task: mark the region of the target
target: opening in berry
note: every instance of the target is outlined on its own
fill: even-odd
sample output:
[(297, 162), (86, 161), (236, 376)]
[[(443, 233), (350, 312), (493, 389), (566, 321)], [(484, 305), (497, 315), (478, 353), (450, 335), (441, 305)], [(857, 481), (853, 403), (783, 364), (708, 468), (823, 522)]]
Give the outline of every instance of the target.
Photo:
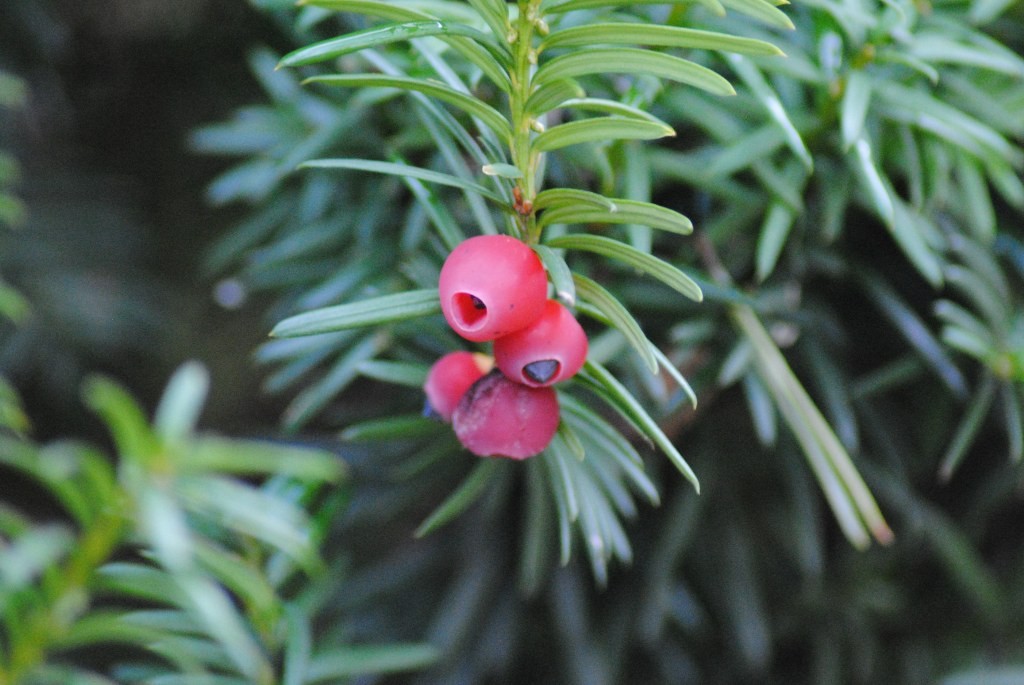
[(429, 400), (426, 400), (422, 412), (422, 416), (427, 419), (439, 421), (444, 421), (443, 417), (439, 411), (431, 404)]
[(560, 363), (556, 360), (550, 358), (545, 360), (539, 360), (526, 364), (523, 368), (523, 374), (530, 380), (536, 383), (541, 384), (547, 383), (550, 379), (556, 376), (560, 370)]
[(487, 304), (477, 297), (468, 293), (460, 292), (454, 294), (452, 300), (452, 314), (460, 326), (468, 330), (473, 330), (483, 325), (487, 315)]

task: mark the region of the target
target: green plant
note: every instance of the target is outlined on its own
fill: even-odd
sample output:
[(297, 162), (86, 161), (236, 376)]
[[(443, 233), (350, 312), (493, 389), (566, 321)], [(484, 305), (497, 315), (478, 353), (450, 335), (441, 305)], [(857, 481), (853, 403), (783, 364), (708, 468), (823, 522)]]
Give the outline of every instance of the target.
[[(0, 149), (0, 227), (7, 229), (17, 229), (24, 223), (26, 211), (23, 201), (12, 191), (20, 176), (20, 166), (12, 154), (5, 147)], [(23, 106), (26, 96), (24, 82), (16, 76), (0, 69), (0, 128), (5, 128), (3, 125), (8, 111), (18, 109)], [(15, 321), (21, 320), (27, 312), (28, 304), (20, 293), (0, 280), (0, 316)]]
[[(730, 110), (677, 91), (677, 111), (716, 141), (692, 152), (656, 151), (653, 163), (663, 178), (699, 183), (711, 197), (706, 235), (757, 236), (749, 250), (732, 250), (721, 258), (728, 270), (767, 285), (789, 283), (813, 298), (803, 284), (815, 279), (852, 282), (908, 342), (923, 363), (960, 399), (968, 397), (967, 382), (950, 357), (955, 349), (992, 362), (998, 357), (1006, 379), (1013, 355), (1007, 334), (1013, 315), (987, 307), (990, 323), (980, 326), (950, 301), (936, 302), (936, 310), (947, 322), (943, 345), (900, 292), (918, 277), (935, 289), (947, 286), (992, 303), (999, 299), (1013, 309), (1014, 291), (993, 256), (997, 244), (1012, 246), (1016, 240), (997, 224), (1001, 206), (1010, 217), (1024, 209), (1024, 187), (1018, 174), (1024, 158), (1019, 141), (1024, 131), (1024, 118), (1011, 104), (1020, 100), (1024, 59), (984, 33), (983, 26), (1000, 33), (1020, 21), (1001, 17), (1005, 5), (978, 3), (897, 4), (871, 12), (872, 2), (856, 7), (823, 6), (820, 10), (795, 12), (796, 31), (778, 41), (789, 59), (733, 58), (729, 62), (746, 87), (741, 93), (753, 106)], [(828, 410), (848, 446), (856, 446), (857, 422), (850, 399), (830, 395)], [(886, 239), (886, 234), (916, 273), (912, 276), (900, 263), (880, 265), (864, 247)], [(967, 426), (953, 441), (941, 470), (947, 473), (967, 445)], [(820, 387), (834, 386), (835, 372), (819, 361), (810, 365)], [(988, 325), (1003, 331), (982, 336), (1003, 343), (979, 343), (973, 336)], [(905, 369), (902, 359), (876, 369), (879, 377)], [(823, 261), (832, 251), (851, 248), (853, 253), (834, 264)], [(1006, 417), (1019, 416), (1014, 397), (1004, 392)], [(975, 408), (986, 403), (989, 383), (970, 398)], [(781, 392), (772, 392), (779, 411), (786, 418)], [(1008, 418), (1008, 433), (1015, 444), (1016, 419)], [(737, 322), (751, 341), (750, 319)], [(761, 383), (770, 383), (764, 369), (754, 365)], [(714, 269), (718, 255), (706, 260)], [(967, 335), (957, 321), (976, 333)], [(857, 234), (872, 230), (870, 240)], [(983, 99), (992, 109), (978, 109)]]
[(13, 685), (51, 683), (316, 683), (367, 672), (418, 667), (432, 659), (432, 649), (422, 645), (364, 646), (327, 645), (314, 631), (327, 570), (317, 554), (332, 517), (345, 502), (344, 467), (333, 453), (194, 432), (208, 384), (205, 368), (189, 362), (173, 376), (149, 427), (139, 407), (120, 387), (103, 378), (92, 378), (84, 390), (84, 401), (107, 422), (119, 455), (115, 462), (93, 447), (65, 440), (40, 447), (16, 435), (22, 426), (14, 399), (6, 399), (0, 461), (6, 481), (20, 475), (18, 497), (0, 503), (0, 683)]
[[(306, 82), (316, 86), (400, 90), (414, 95), (415, 108), (450, 171), (408, 164), (404, 158), (420, 151), (392, 149), (386, 161), (348, 157), (305, 161), (307, 169), (351, 169), (397, 176), (411, 187), (448, 250), (462, 244), (464, 232), (452, 216), (452, 205), (423, 182), (461, 189), (468, 214), (484, 235), (504, 231), (538, 247), (557, 297), (603, 325), (652, 372), (665, 367), (688, 393), (690, 386), (649, 340), (627, 307), (590, 275), (602, 267), (576, 255), (595, 254), (654, 277), (686, 297), (701, 300), (700, 286), (676, 267), (650, 253), (652, 229), (679, 234), (690, 233), (690, 221), (680, 213), (644, 200), (601, 195), (590, 190), (545, 183), (548, 156), (612, 140), (610, 151), (621, 148), (623, 141), (659, 138), (674, 133), (669, 125), (627, 101), (586, 95), (583, 84), (603, 92), (604, 86), (593, 78), (609, 71), (682, 83), (719, 96), (734, 92), (723, 78), (705, 66), (658, 49), (618, 48), (614, 54), (599, 45), (649, 45), (660, 48), (696, 48), (765, 55), (779, 54), (770, 42), (723, 33), (653, 25), (643, 22), (582, 24), (580, 11), (599, 11), (616, 3), (519, 3), (518, 8), (501, 3), (433, 3), (426, 10), (380, 3), (318, 3), (326, 9), (352, 11), (392, 21), (300, 49), (282, 59), (281, 65), (297, 67), (353, 55), (381, 73), (313, 75)], [(387, 294), (303, 313), (281, 322), (271, 334), (280, 338), (329, 334), (372, 325), (401, 340), (402, 330), (421, 338), (424, 333), (407, 322), (437, 313), (438, 301), (431, 277), (413, 273), (408, 286), (394, 280), (377, 286)], [(570, 388), (600, 399), (660, 448), (695, 486), (696, 475), (639, 400), (593, 356)], [(884, 539), (887, 529), (843, 450), (824, 449), (815, 463), (837, 509), (856, 512), (848, 533), (859, 542), (860, 516)], [(360, 345), (347, 333), (342, 347), (359, 356), (339, 368), (333, 388), (324, 387), (303, 421), (358, 375), (358, 365), (369, 364), (387, 376), (399, 340), (384, 341), (378, 333)], [(544, 460), (560, 462), (584, 455), (579, 430), (604, 435), (612, 425), (581, 403), (580, 423), (566, 422)], [(621, 544), (613, 544), (612, 537), (624, 538), (609, 505), (584, 535), (598, 577)], [(559, 502), (560, 527), (566, 531), (580, 525), (574, 484), (564, 468), (548, 468), (540, 481)], [(626, 486), (651, 491), (639, 478), (631, 451), (610, 450), (583, 463), (612, 457), (619, 484), (600, 476), (593, 483), (599, 492)], [(387, 239), (400, 246), (405, 270), (429, 268), (421, 256), (424, 237), (407, 229)], [(738, 7), (779, 25), (789, 21), (769, 3), (749, 3)], [(413, 40), (411, 53), (392, 58), (380, 50)], [(450, 105), (474, 123), (471, 129), (425, 95)], [(572, 224), (610, 227), (588, 233), (565, 233)], [(421, 372), (399, 378), (412, 385), (421, 383)], [(564, 559), (572, 537), (560, 536)], [(504, 114), (486, 100), (503, 100)], [(573, 257), (574, 272), (565, 262), (565, 252)], [(574, 117), (560, 123), (552, 113)], [(485, 96), (473, 95), (468, 86), (478, 87)], [(418, 40), (437, 37), (441, 44)], [(462, 507), (471, 499), (456, 497)]]
[[(0, 150), (0, 223), (6, 227), (17, 226), (24, 222), (25, 214), (24, 203), (11, 192), (11, 188), (17, 181), (19, 177), (19, 165), (7, 150)], [(23, 106), (26, 98), (26, 86), (22, 79), (4, 70), (0, 70), (0, 113), (6, 114), (6, 110), (17, 109)]]
[[(1020, 472), (1000, 458), (1018, 453), (1015, 312), (1020, 309), (1019, 189), (1021, 122), (1020, 9), (996, 2), (815, 2), (785, 9), (757, 2), (542, 2), (539, 15), (484, 2), (329, 2), (278, 15), (300, 48), (285, 64), (323, 57), (338, 74), (302, 65), (306, 85), (265, 51), (252, 58), (274, 101), (197, 132), (193, 142), (204, 150), (248, 157), (210, 188), (214, 201), (251, 201), (249, 218), (209, 256), (209, 270), (275, 299), (267, 315), (279, 335), (256, 353), (269, 366), (266, 388), (293, 397), (283, 420), (290, 429), (336, 429), (362, 469), (349, 535), (385, 527), (429, 536), (410, 546), (379, 540), (356, 555), (366, 592), (338, 602), (361, 613), (369, 633), (419, 628), (445, 655), (425, 679), (579, 682), (931, 682), (954, 669), (1019, 660), (1020, 603), (1014, 488)], [(415, 415), (430, 362), (463, 344), (437, 317), (438, 266), (468, 229), (538, 244), (558, 300), (574, 304), (590, 334), (590, 363), (560, 394), (563, 427), (544, 456), (521, 464), (467, 459), (446, 429)], [(537, 40), (540, 103), (516, 89), (528, 34)], [(764, 53), (734, 56), (681, 49), (681, 26), (712, 31), (711, 44)], [(937, 491), (934, 479), (942, 461), (956, 465), (971, 449), (979, 464)], [(698, 499), (662, 461), (648, 458), (650, 442), (704, 486)], [(846, 549), (826, 512), (858, 549), (892, 536), (879, 508), (895, 523), (896, 544), (863, 552)], [(549, 113), (542, 131), (521, 128), (533, 105)], [(605, 583), (616, 560), (615, 580), (598, 598), (587, 575)], [(735, 76), (731, 98), (707, 68)], [(509, 569), (516, 569), (522, 598), (509, 592)], [(589, 569), (569, 553), (582, 540)], [(704, 87), (665, 81), (666, 72)], [(640, 55), (621, 41), (653, 47)]]

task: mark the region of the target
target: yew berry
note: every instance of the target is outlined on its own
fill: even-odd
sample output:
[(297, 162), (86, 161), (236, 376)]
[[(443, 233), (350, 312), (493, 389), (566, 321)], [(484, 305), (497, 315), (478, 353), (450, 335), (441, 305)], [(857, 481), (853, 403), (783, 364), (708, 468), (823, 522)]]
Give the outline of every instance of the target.
[(542, 262), (529, 246), (513, 237), (505, 235), (484, 235), (470, 238), (459, 245), (450, 253), (441, 270), (439, 281), (440, 304), (444, 316), (454, 331), (465, 339), (477, 342), (492, 340), (527, 326), (542, 313), (547, 295), (547, 279)]
[(498, 370), (494, 370), (474, 383), (461, 399), (453, 414), (452, 425), (458, 439), (466, 449), (479, 456), (498, 456), (521, 460), (536, 455), (545, 449), (556, 433), (559, 423), (559, 407), (556, 392), (551, 388), (533, 388), (511, 381)]
[(541, 316), (533, 323), (525, 328), (494, 341), (493, 349), (497, 366), (511, 380), (533, 387), (547, 386), (567, 379), (576, 374), (585, 362), (588, 349), (587, 337), (580, 324), (566, 307), (555, 300), (548, 300)]
[(423, 386), (426, 397), (425, 415), (437, 417), (446, 422), (451, 420), (452, 413), (462, 397), (474, 382), (490, 371), (493, 366), (493, 360), (484, 354), (461, 351), (445, 354), (431, 366)]

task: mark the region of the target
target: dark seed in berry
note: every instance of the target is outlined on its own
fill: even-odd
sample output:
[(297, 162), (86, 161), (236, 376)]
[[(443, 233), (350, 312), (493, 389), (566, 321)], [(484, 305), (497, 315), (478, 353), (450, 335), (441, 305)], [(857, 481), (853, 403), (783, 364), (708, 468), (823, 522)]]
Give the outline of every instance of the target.
[(560, 366), (559, 361), (552, 359), (534, 361), (522, 367), (524, 375), (538, 384), (545, 384), (558, 373)]

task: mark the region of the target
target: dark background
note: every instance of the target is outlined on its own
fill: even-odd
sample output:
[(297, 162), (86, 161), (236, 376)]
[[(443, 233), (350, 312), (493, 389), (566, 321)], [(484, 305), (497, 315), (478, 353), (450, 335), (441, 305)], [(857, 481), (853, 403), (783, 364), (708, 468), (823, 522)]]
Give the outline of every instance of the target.
[(203, 251), (236, 217), (237, 209), (212, 207), (203, 197), (206, 185), (228, 162), (200, 155), (189, 148), (188, 133), (198, 125), (227, 118), (235, 107), (263, 97), (246, 63), (249, 49), (283, 41), (268, 16), (238, 0), (177, 0), (173, 2), (130, 0), (59, 1), (7, 0), (0, 4), (0, 67), (26, 80), (27, 100), (20, 109), (0, 111), (0, 142), (21, 164), (21, 179), (14, 191), (28, 205), (27, 223), (0, 236), (0, 273), (33, 303), (30, 319), (17, 328), (7, 327), (0, 368), (21, 390), (38, 439), (95, 433), (100, 428), (78, 403), (78, 388), (86, 373), (102, 372), (120, 380), (148, 406), (152, 406), (174, 367), (190, 357), (206, 362), (214, 377), (203, 423), (236, 433), (274, 426), (279, 410), (261, 391), (250, 353), (269, 329), (256, 302), (230, 312), (212, 298), (214, 280), (200, 273)]

